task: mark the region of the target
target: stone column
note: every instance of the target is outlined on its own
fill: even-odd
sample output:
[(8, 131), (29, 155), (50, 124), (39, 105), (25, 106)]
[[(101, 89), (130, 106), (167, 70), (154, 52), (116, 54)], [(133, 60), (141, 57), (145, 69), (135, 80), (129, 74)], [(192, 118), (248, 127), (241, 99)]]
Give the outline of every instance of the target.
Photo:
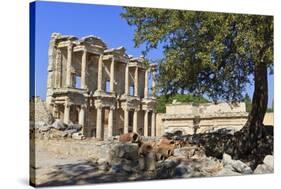
[(147, 110), (145, 110), (144, 121), (144, 136), (148, 136), (148, 117), (149, 111)]
[(85, 112), (86, 106), (85, 105), (81, 105), (81, 107), (79, 113), (79, 123), (82, 127), (83, 128), (85, 124)]
[(148, 98), (148, 77), (149, 71), (147, 70), (149, 69), (145, 70), (145, 81), (144, 94), (144, 98)]
[(122, 109), (124, 110), (124, 133), (128, 133), (129, 131), (129, 110), (126, 108)]
[(139, 78), (138, 73), (138, 67), (136, 67), (135, 70), (135, 77), (134, 90), (134, 96), (138, 96), (138, 76)]
[(129, 95), (129, 68), (128, 64), (126, 64), (125, 75), (125, 95)]
[(151, 136), (154, 136), (152, 137), (156, 136), (155, 132), (156, 134), (156, 124), (155, 126), (156, 122), (156, 114), (153, 110), (152, 112), (151, 121)]
[(70, 103), (69, 102), (65, 102), (64, 107), (64, 123), (67, 124), (69, 123), (70, 119)]
[(114, 120), (114, 112), (115, 108), (114, 107), (110, 107), (108, 117), (108, 137), (112, 137), (113, 136), (113, 132), (114, 122), (113, 124)]
[(102, 107), (103, 106), (100, 105), (96, 106), (97, 110), (96, 126), (96, 137), (98, 140), (102, 140), (103, 139), (102, 128), (102, 116), (103, 118), (102, 113)]
[(137, 128), (138, 124), (138, 110), (134, 110), (133, 121), (133, 132), (136, 132), (137, 134), (138, 130), (138, 126)]
[(70, 44), (69, 45), (67, 48), (67, 60), (66, 75), (66, 87), (72, 87), (72, 75), (71, 71), (72, 65), (72, 54), (73, 46), (74, 45)]
[(55, 70), (56, 68), (55, 81), (55, 88), (61, 88), (62, 86), (61, 71), (62, 73), (62, 60), (61, 49), (58, 48), (57, 50), (56, 63), (55, 62), (56, 67)]
[(112, 59), (110, 71), (110, 91), (111, 93), (115, 93), (115, 89), (114, 84), (115, 86), (114, 82), (115, 84), (115, 68), (114, 57), (112, 57)]
[(98, 70), (98, 88), (97, 86), (98, 91), (102, 91), (103, 90), (102, 86), (103, 82), (103, 55), (100, 55), (99, 59)]
[(83, 51), (82, 57), (81, 68), (81, 88), (83, 89), (87, 89), (86, 78), (86, 72), (87, 72), (86, 68), (87, 62), (86, 63), (87, 59), (87, 52), (85, 48)]
[(156, 95), (156, 89), (155, 76), (155, 71), (153, 71), (152, 74), (153, 75), (152, 80), (152, 96), (155, 97)]
[(53, 113), (52, 113), (54, 118), (57, 119), (59, 118), (59, 113), (58, 106), (59, 105), (55, 104), (53, 106)]

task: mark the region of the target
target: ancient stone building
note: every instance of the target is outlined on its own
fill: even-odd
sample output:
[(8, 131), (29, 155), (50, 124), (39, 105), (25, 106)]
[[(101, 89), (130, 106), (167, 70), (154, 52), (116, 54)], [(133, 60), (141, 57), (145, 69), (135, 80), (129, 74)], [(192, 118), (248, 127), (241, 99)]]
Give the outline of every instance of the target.
[(190, 103), (177, 103), (173, 104), (166, 105), (166, 113), (161, 115), (161, 118), (157, 119), (157, 125), (158, 129), (161, 134), (165, 132), (180, 132), (183, 134), (190, 134), (212, 132), (222, 128), (229, 129), (236, 131), (240, 130), (246, 122), (248, 117), (248, 113), (246, 111), (245, 103), (230, 104), (226, 103), (221, 103), (215, 104), (211, 103), (197, 104), (197, 105)]
[[(47, 92), (46, 102), (49, 109), (55, 118), (63, 120), (67, 124), (71, 123), (83, 125), (83, 133), (86, 137), (90, 137), (94, 136), (98, 139), (102, 139), (123, 133), (132, 131), (147, 136), (155, 136), (156, 129), (155, 94), (155, 84), (152, 78), (155, 71), (155, 65), (147, 65), (143, 57), (135, 58), (126, 54), (124, 47), (108, 49), (106, 44), (100, 38), (93, 36), (89, 36), (79, 39), (75, 37), (62, 35), (58, 33), (53, 33), (49, 45), (49, 52)], [(150, 82), (153, 87), (150, 88)]]

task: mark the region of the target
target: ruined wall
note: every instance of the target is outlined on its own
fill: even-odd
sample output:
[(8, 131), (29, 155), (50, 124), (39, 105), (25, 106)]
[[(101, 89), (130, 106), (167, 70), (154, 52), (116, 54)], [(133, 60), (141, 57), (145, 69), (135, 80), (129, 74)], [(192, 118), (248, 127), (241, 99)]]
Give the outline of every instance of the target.
[(116, 82), (115, 86), (115, 90), (118, 95), (120, 95), (124, 94), (125, 90), (125, 84), (124, 86), (125, 80), (125, 64), (121, 63), (117, 62), (119, 63), (116, 63), (115, 68), (115, 80)]
[(45, 101), (44, 101), (39, 97), (34, 97), (30, 102), (30, 118), (31, 124), (35, 124), (40, 123), (50, 124), (53, 120), (53, 118), (51, 112), (48, 111)]
[(166, 113), (163, 117), (162, 121), (166, 132), (171, 132), (180, 131), (184, 134), (190, 134), (199, 133), (212, 132), (222, 128), (226, 128), (231, 129), (237, 131), (241, 129), (244, 125), (247, 120), (248, 113), (246, 112), (245, 103), (232, 104), (224, 103), (220, 103), (216, 104), (208, 103), (196, 105), (190, 103), (188, 104), (172, 104), (166, 106)]
[(162, 120), (164, 113), (157, 113), (156, 116), (156, 136), (162, 136), (164, 133), (164, 125)]
[(98, 72), (98, 57), (92, 54), (89, 54), (87, 58), (87, 60), (90, 62), (87, 62), (87, 78), (86, 83), (90, 91), (95, 91), (97, 88)]
[(264, 121), (263, 120), (264, 125), (268, 125), (269, 127), (269, 125), (273, 126), (274, 124), (274, 113), (273, 112), (269, 112), (265, 114)]
[(196, 105), (191, 104), (193, 103), (182, 103), (178, 104), (172, 104), (166, 105), (166, 113), (169, 114), (205, 114), (222, 113), (226, 113), (245, 112), (246, 110), (245, 103), (240, 103), (236, 105), (234, 105), (226, 103), (221, 103), (215, 104), (211, 103), (207, 103)]
[[(223, 103), (215, 104), (208, 103), (199, 105), (185, 104), (171, 104), (166, 106), (166, 114), (157, 114), (156, 121), (156, 125), (159, 134), (161, 127), (164, 131), (160, 133), (169, 132), (181, 131), (185, 134), (203, 133), (208, 132), (212, 132), (222, 128), (227, 128), (236, 131), (240, 130), (246, 122), (248, 117), (248, 113), (246, 112), (246, 108), (244, 103), (240, 103), (236, 105), (232, 105), (227, 103)], [(264, 120), (264, 125), (273, 125), (273, 113), (266, 113)], [(200, 119), (195, 128), (195, 119)]]

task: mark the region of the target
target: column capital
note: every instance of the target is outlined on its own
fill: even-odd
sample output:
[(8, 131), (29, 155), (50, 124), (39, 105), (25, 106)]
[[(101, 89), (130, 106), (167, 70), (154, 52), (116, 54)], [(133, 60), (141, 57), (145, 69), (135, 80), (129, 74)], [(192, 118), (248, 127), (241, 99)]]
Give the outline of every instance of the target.
[(96, 110), (97, 109), (102, 109), (103, 107), (104, 106), (100, 103), (95, 103)]
[(117, 108), (114, 106), (110, 106), (110, 108), (109, 106), (110, 110), (115, 110)]
[(86, 109), (87, 108), (87, 104), (82, 104), (81, 107), (81, 109)]
[(130, 111), (130, 108), (126, 106), (127, 107), (122, 107), (123, 111)]
[(68, 50), (72, 50), (74, 45), (72, 44), (74, 43), (69, 43), (68, 47), (67, 45)]
[(69, 108), (72, 104), (73, 105), (72, 101), (71, 103), (69, 99), (66, 99), (65, 104), (64, 102), (64, 106)]
[(133, 108), (134, 112), (139, 112), (141, 110), (138, 108), (134, 109)]
[(99, 61), (103, 62), (103, 60), (104, 54), (99, 54)]

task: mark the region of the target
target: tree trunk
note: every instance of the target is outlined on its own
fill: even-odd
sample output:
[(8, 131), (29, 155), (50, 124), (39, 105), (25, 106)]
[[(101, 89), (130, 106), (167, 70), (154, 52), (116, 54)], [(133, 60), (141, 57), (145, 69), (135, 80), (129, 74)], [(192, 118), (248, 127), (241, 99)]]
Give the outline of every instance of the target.
[(256, 64), (254, 72), (254, 87), (255, 85), (252, 103), (252, 108), (245, 126), (245, 130), (247, 128), (249, 136), (253, 142), (254, 139), (255, 141), (261, 139), (263, 136), (263, 120), (267, 109), (268, 97), (268, 93), (267, 72), (267, 67), (265, 63), (263, 62), (259, 62), (261, 63)]

